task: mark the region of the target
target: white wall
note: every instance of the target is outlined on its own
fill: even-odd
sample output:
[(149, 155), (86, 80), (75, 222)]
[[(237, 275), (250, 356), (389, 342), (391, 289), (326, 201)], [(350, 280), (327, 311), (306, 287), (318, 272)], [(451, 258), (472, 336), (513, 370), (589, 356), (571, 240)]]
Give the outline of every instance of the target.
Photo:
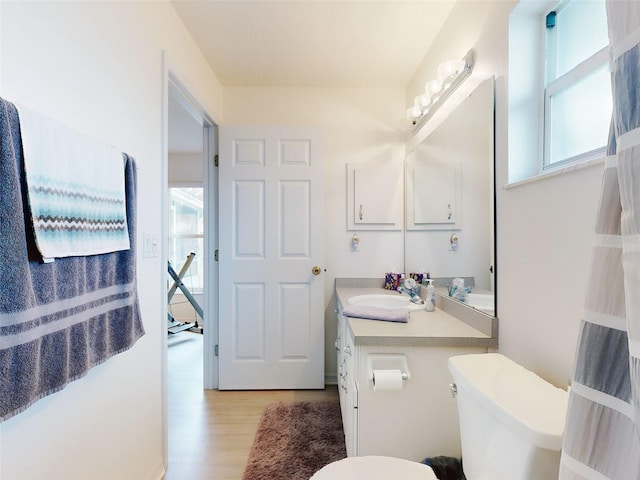
[(203, 152), (172, 152), (170, 151), (168, 155), (168, 181), (170, 186), (204, 186), (203, 160)]
[(301, 125), (321, 127), (324, 136), (325, 188), (325, 274), (325, 363), (327, 376), (336, 373), (336, 358), (334, 344), (336, 329), (333, 294), (335, 277), (383, 277), (385, 272), (403, 264), (403, 245), (402, 232), (358, 232), (360, 239), (360, 252), (351, 252), (350, 244), (353, 233), (347, 231), (346, 187), (347, 163), (393, 161), (402, 161), (405, 152), (402, 127), (404, 114), (404, 90), (389, 88), (224, 88), (225, 124)]
[(498, 272), (498, 283), (500, 330), (500, 351), (530, 368), (559, 386), (566, 387), (572, 375), (579, 323), (582, 316), (590, 265), (592, 242), (603, 166), (594, 166), (589, 168), (499, 192)]
[[(162, 129), (163, 77), (162, 50), (166, 49), (172, 69), (204, 106), (212, 118), (218, 119), (222, 113), (221, 87), (170, 5), (165, 2), (15, 2), (3, 0), (0, 4), (2, 56), (0, 60), (0, 95), (11, 101), (20, 102), (77, 130), (100, 140), (111, 143), (135, 157), (138, 165), (138, 210), (145, 213), (138, 217), (138, 244), (144, 232), (161, 234), (161, 195), (166, 181), (162, 170), (163, 144)], [(146, 334), (132, 349), (109, 360), (63, 390), (40, 401), (24, 412), (0, 425), (0, 479), (107, 480), (140, 480), (160, 478), (165, 464), (163, 393), (163, 344), (167, 331), (161, 310), (166, 298), (166, 287), (157, 279), (164, 278), (165, 268), (160, 258), (143, 259), (139, 253), (138, 267), (141, 308)]]
[(590, 247), (598, 199), (602, 167), (595, 166), (505, 190), (508, 176), (507, 76), (508, 44), (508, 16), (516, 1), (462, 1), (455, 6), (446, 24), (407, 89), (407, 106), (428, 79), (435, 77), (437, 64), (450, 58), (459, 58), (473, 47), (476, 57), (475, 75), (496, 75), (496, 124), (497, 189), (497, 283), (500, 351), (559, 386), (565, 386), (571, 376), (579, 323), (581, 317), (590, 260)]

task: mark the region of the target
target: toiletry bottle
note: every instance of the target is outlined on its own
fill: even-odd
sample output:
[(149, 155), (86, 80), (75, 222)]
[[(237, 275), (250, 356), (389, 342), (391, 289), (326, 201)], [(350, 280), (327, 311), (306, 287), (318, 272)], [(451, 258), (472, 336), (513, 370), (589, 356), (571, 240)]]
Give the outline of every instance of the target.
[(433, 285), (433, 281), (432, 279), (428, 279), (428, 283), (426, 297), (426, 303), (425, 310), (430, 312), (435, 310), (435, 290)]

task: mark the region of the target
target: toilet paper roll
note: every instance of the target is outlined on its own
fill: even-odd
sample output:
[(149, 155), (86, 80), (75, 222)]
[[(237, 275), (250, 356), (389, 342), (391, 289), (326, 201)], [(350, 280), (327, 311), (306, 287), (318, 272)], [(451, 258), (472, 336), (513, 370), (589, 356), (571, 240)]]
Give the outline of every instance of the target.
[(374, 391), (397, 391), (403, 388), (402, 372), (398, 369), (373, 369), (373, 387)]

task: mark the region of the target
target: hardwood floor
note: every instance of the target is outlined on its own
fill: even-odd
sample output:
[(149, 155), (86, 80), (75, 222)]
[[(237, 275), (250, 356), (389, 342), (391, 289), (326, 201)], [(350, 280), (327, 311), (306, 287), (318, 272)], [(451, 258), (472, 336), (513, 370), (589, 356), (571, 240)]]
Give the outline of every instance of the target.
[(320, 400), (338, 398), (337, 387), (329, 386), (324, 390), (278, 391), (206, 391), (202, 389), (202, 335), (184, 332), (168, 338), (168, 359), (169, 465), (164, 480), (241, 480), (260, 417), (266, 405), (276, 401)]

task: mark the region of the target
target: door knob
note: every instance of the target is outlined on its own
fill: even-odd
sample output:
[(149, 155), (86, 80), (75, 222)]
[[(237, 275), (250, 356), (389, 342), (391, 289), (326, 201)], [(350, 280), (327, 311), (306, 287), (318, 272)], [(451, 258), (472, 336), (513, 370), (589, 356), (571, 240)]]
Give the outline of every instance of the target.
[(312, 273), (317, 276), (318, 275), (321, 273), (321, 268), (318, 266), (314, 266), (312, 269)]

